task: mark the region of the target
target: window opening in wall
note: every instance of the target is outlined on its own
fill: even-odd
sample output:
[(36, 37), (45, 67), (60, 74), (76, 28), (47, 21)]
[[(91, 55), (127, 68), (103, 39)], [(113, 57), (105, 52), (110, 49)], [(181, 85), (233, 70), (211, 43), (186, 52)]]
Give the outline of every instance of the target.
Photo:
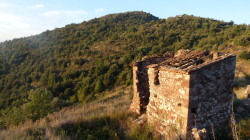
[(159, 85), (160, 84), (159, 79), (159, 71), (156, 71), (154, 77), (154, 83), (155, 85)]
[(191, 108), (191, 113), (192, 113), (196, 114), (197, 112), (197, 108)]

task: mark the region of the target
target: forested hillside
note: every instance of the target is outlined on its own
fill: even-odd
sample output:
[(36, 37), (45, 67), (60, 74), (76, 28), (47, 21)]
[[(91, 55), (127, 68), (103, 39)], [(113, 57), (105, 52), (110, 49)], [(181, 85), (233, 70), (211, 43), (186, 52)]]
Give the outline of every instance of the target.
[[(159, 54), (163, 54), (168, 51), (176, 51), (180, 49), (195, 49), (221, 51), (227, 49), (229, 44), (246, 47), (250, 46), (250, 25), (236, 25), (232, 22), (227, 22), (187, 15), (183, 15), (164, 19), (160, 19), (148, 13), (140, 12), (126, 12), (128, 13), (113, 14), (83, 22), (79, 24), (72, 24), (33, 36), (0, 43), (0, 100), (1, 118), (0, 127), (6, 127), (12, 124), (17, 124), (28, 119), (35, 120), (46, 115), (48, 113), (59, 109), (63, 106), (67, 106), (79, 102), (88, 102), (94, 100), (98, 94), (106, 90), (112, 89), (116, 86), (132, 84), (132, 70), (129, 65), (132, 61), (140, 59), (147, 55)], [(250, 52), (244, 52), (248, 57)]]

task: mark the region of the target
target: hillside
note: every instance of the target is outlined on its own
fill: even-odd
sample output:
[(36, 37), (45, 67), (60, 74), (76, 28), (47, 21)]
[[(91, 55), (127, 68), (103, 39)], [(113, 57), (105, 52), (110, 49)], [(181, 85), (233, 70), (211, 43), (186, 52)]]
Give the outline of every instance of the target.
[[(225, 22), (211, 19), (185, 15), (178, 16), (165, 19), (160, 19), (148, 13), (140, 12), (127, 12), (125, 13), (113, 14), (83, 22), (79, 24), (71, 24), (64, 27), (44, 32), (38, 35), (25, 38), (16, 39), (0, 43), (0, 101), (1, 115), (0, 129), (7, 128), (12, 125), (16, 125), (29, 119), (36, 120), (54, 111), (60, 110), (64, 106), (69, 106), (79, 102), (86, 103), (96, 100), (103, 91), (107, 91), (119, 86), (128, 86), (132, 84), (132, 73), (129, 65), (132, 61), (140, 59), (148, 55), (159, 54), (163, 54), (168, 51), (176, 51), (180, 49), (190, 49), (211, 50), (218, 51), (237, 50), (237, 54), (241, 54), (245, 49), (249, 55), (250, 37), (250, 25), (236, 25), (232, 22)], [(242, 74), (239, 80), (241, 84), (243, 78), (243, 87), (249, 84), (249, 72), (244, 71), (248, 71), (249, 61), (243, 60), (242, 69), (247, 69), (238, 72)], [(36, 110), (41, 110), (38, 112), (33, 112)]]
[(2, 139), (59, 139), (111, 139), (116, 139), (124, 137), (129, 138), (135, 138), (132, 132), (128, 131), (128, 127), (132, 129), (133, 125), (129, 124), (134, 117), (126, 113), (126, 111), (131, 103), (129, 99), (131, 94), (132, 90), (131, 86), (126, 88), (122, 87), (116, 88), (110, 92), (106, 92), (107, 95), (102, 97), (94, 102), (83, 105), (77, 105), (73, 107), (67, 108), (62, 109), (61, 111), (55, 112), (40, 120), (35, 122), (29, 121), (23, 124), (18, 126), (12, 127), (7, 130), (0, 131), (1, 140)]

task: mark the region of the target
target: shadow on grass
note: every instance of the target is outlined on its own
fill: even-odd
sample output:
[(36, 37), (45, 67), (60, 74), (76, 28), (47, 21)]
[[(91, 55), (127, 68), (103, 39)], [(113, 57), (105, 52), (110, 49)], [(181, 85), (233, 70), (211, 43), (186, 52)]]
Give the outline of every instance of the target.
[(248, 75), (247, 75), (243, 77), (234, 78), (234, 88), (239, 89), (237, 88), (243, 87), (247, 87), (245, 86), (250, 85), (250, 76)]
[(71, 137), (73, 139), (123, 139), (124, 134), (124, 130), (120, 129), (120, 124), (118, 120), (112, 119), (108, 117), (104, 117), (102, 118), (96, 118), (88, 121), (82, 122), (76, 123), (78, 124), (73, 124), (67, 123), (60, 126), (57, 131), (57, 135), (63, 136), (61, 137), (67, 136)]
[(140, 139), (155, 139), (155, 138), (152, 131), (147, 126), (143, 126), (136, 124), (131, 124), (133, 119), (137, 118), (135, 114), (121, 114), (117, 115), (115, 114), (110, 115), (112, 116), (99, 117), (86, 121), (82, 121), (78, 123), (72, 124), (74, 123), (67, 123), (62, 125), (58, 128), (57, 129), (57, 135), (59, 135), (63, 137), (70, 137), (70, 139), (96, 139), (100, 140), (113, 139), (118, 140), (129, 139), (133, 140)]

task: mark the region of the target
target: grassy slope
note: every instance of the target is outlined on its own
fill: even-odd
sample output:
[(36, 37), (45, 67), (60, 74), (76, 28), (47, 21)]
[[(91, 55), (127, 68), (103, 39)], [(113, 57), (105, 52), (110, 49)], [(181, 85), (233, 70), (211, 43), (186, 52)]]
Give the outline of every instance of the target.
[[(131, 101), (130, 98), (132, 90), (130, 86), (125, 88), (117, 88), (105, 94), (108, 96), (101, 97), (97, 100), (88, 104), (82, 105), (78, 105), (68, 108), (64, 108), (58, 112), (54, 112), (53, 114), (50, 114), (46, 117), (35, 122), (28, 121), (18, 126), (14, 126), (4, 131), (0, 131), (0, 138), (11, 139), (16, 139), (14, 138), (23, 139), (41, 138), (44, 139), (59, 139), (64, 138), (68, 139), (86, 137), (110, 136), (115, 137), (121, 136), (116, 134), (117, 133), (121, 133), (120, 130), (109, 128), (107, 123), (112, 123), (112, 125), (120, 125), (120, 121), (124, 121), (129, 118), (125, 112), (128, 108)], [(85, 130), (87, 135), (83, 132), (76, 132), (71, 129), (76, 129), (80, 125), (85, 125), (90, 127)], [(96, 132), (98, 129), (100, 126), (100, 130), (107, 129), (108, 133), (107, 134), (103, 134)], [(102, 128), (103, 124), (100, 123), (105, 123), (108, 128)], [(115, 134), (108, 134), (110, 132), (114, 133)], [(73, 134), (76, 133), (77, 135)], [(105, 122), (102, 121), (105, 120)], [(93, 136), (90, 135), (93, 134)]]
[(236, 60), (236, 66), (234, 82), (234, 91), (237, 97), (237, 99), (242, 100), (246, 99), (247, 97), (246, 91), (247, 85), (250, 85), (250, 61), (248, 60), (240, 59), (239, 57), (240, 53), (244, 50), (246, 51), (250, 51), (250, 48), (248, 47), (246, 47), (236, 46), (232, 44), (228, 44), (228, 45), (227, 49), (222, 50), (223, 53), (230, 53), (235, 54), (237, 59)]
[(128, 87), (122, 87), (114, 89), (108, 92), (102, 97), (98, 97), (99, 99), (93, 102), (83, 105), (78, 105), (68, 108), (64, 108), (58, 112), (54, 112), (53, 114), (50, 114), (46, 117), (36, 121), (37, 122), (28, 121), (23, 124), (16, 126), (11, 127), (7, 130), (0, 131), (0, 138), (8, 140), (9, 139), (53, 139), (57, 140), (66, 139), (160, 139), (157, 135), (153, 133), (152, 129), (147, 125), (139, 125), (133, 121), (138, 117), (134, 114), (129, 114), (127, 111), (131, 102), (132, 92), (132, 87), (130, 86)]

